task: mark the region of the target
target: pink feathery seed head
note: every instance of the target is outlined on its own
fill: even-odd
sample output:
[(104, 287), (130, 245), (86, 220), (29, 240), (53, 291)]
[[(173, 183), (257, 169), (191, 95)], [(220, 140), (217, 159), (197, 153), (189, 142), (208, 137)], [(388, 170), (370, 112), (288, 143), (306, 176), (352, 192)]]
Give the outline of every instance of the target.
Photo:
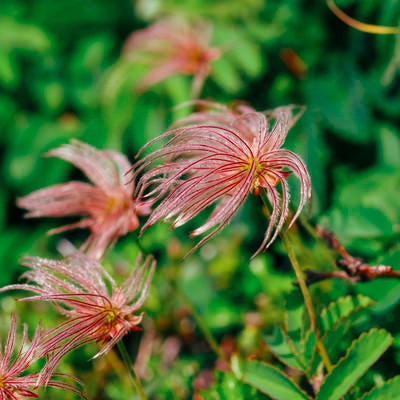
[(73, 164), (86, 175), (90, 182), (73, 181), (48, 187), (34, 192), (17, 200), (17, 206), (28, 210), (27, 217), (56, 217), (79, 216), (83, 217), (80, 221), (51, 230), (49, 234), (57, 233), (76, 228), (89, 229), (91, 233), (85, 243), (81, 246), (81, 250), (87, 250), (88, 254), (97, 259), (101, 258), (107, 248), (113, 244), (119, 237), (137, 229), (139, 225), (138, 216), (148, 215), (150, 211), (150, 204), (133, 197), (134, 186), (133, 182), (129, 182), (124, 174), (131, 169), (131, 165), (125, 156), (117, 152), (111, 151), (101, 151), (89, 145), (73, 139), (70, 143), (50, 151), (47, 155), (60, 158)]
[(47, 382), (60, 359), (68, 352), (90, 342), (97, 342), (103, 347), (94, 357), (105, 353), (124, 336), (130, 331), (138, 330), (137, 326), (143, 318), (143, 313), (139, 311), (146, 299), (155, 266), (155, 260), (150, 256), (143, 260), (140, 254), (137, 259), (131, 274), (123, 284), (118, 286), (100, 263), (84, 254), (78, 252), (61, 261), (52, 260), (33, 257), (24, 257), (22, 264), (31, 269), (22, 275), (30, 283), (10, 285), (0, 289), (2, 291), (17, 289), (31, 291), (37, 295), (26, 297), (20, 300), (41, 300), (50, 301), (66, 319), (63, 323), (47, 332), (42, 340), (43, 344), (52, 355), (41, 375), (43, 382)]
[[(291, 223), (297, 218), (306, 202), (311, 196), (311, 182), (306, 166), (297, 154), (281, 148), (289, 130), (299, 116), (293, 106), (282, 107), (259, 114), (246, 105), (234, 110), (213, 106), (211, 111), (201, 111), (184, 119), (181, 126), (165, 133), (146, 145), (144, 149), (156, 142), (167, 139), (167, 143), (161, 148), (145, 156), (135, 164), (134, 169), (143, 174), (138, 180), (137, 190), (143, 198), (150, 197), (159, 203), (150, 215), (142, 230), (161, 220), (171, 220), (173, 228), (181, 226), (211, 205), (215, 206), (205, 223), (192, 232), (191, 236), (205, 235), (195, 247), (195, 249), (224, 227), (245, 201), (249, 193), (260, 194), (264, 190), (272, 207), (270, 219), (264, 238), (256, 254), (270, 245), (275, 239), (289, 214), (289, 186), (286, 179), (291, 172), (300, 180), (300, 201)], [(210, 122), (206, 123), (209, 115)]]
[[(237, 130), (251, 142), (259, 129), (259, 123), (258, 119), (254, 117), (256, 110), (243, 101), (234, 101), (229, 107), (215, 102), (204, 100), (193, 100), (179, 105), (178, 107), (192, 106), (196, 111), (192, 113), (188, 116), (179, 120), (173, 124), (173, 128), (196, 125), (223, 125), (227, 127), (231, 127), (235, 124)], [(294, 125), (304, 112), (305, 108), (300, 106), (290, 105), (266, 111), (262, 113), (267, 117), (267, 129), (276, 122), (276, 116), (280, 116), (282, 112), (291, 112), (291, 118), (287, 130)]]
[(211, 63), (220, 57), (222, 52), (219, 48), (209, 48), (212, 30), (211, 25), (202, 21), (195, 21), (191, 23), (177, 18), (168, 18), (157, 22), (146, 28), (132, 33), (124, 45), (124, 55), (133, 61), (149, 65), (150, 70), (141, 82), (141, 89), (146, 90), (151, 86), (175, 74), (185, 74), (194, 76), (192, 87), (192, 95), (196, 98), (199, 94), (206, 78), (209, 74)]
[[(28, 344), (27, 325), (23, 325), (23, 333), (20, 345), (20, 349), (16, 351), (16, 332), (17, 318), (13, 312), (11, 319), (11, 325), (5, 345), (0, 347), (0, 399), (9, 400), (18, 400), (26, 398), (39, 398), (36, 392), (42, 384), (38, 383), (39, 374), (26, 372), (27, 370), (41, 358), (46, 356), (49, 359), (51, 359), (50, 349), (42, 343), (43, 333), (39, 326), (36, 329), (34, 336)], [(79, 395), (84, 398), (82, 392), (69, 384), (51, 378), (45, 385), (69, 390)], [(75, 379), (64, 374), (64, 377)]]

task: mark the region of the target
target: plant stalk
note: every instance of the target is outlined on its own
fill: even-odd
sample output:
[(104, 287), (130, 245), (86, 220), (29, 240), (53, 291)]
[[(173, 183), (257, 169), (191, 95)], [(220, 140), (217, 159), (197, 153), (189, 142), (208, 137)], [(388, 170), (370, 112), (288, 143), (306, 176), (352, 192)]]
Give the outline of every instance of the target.
[[(316, 320), (316, 316), (310, 293), (306, 284), (303, 274), (288, 237), (287, 233), (282, 231), (280, 234), (287, 252), (290, 261), (294, 271), (301, 291), (304, 299), (305, 307), (307, 311), (311, 327), (314, 333), (316, 339), (317, 347), (319, 353), (327, 371), (329, 372), (333, 369), (327, 352), (320, 335)], [(261, 193), (261, 198), (267, 210), (269, 206), (268, 200), (264, 189)]]
[(133, 366), (126, 348), (122, 341), (123, 340), (119, 340), (117, 344), (118, 348), (119, 351), (131, 377), (133, 381), (136, 388), (138, 394), (141, 400), (147, 400), (147, 398), (141, 383), (135, 372)]
[(328, 372), (332, 371), (332, 366), (327, 352), (320, 335), (317, 325), (315, 311), (312, 302), (311, 296), (307, 286), (304, 279), (303, 273), (298, 262), (292, 247), (289, 240), (286, 232), (280, 234), (288, 254), (289, 259), (292, 265), (294, 271), (301, 291), (304, 299), (304, 303), (307, 311), (312, 329), (316, 338), (317, 347), (322, 360)]

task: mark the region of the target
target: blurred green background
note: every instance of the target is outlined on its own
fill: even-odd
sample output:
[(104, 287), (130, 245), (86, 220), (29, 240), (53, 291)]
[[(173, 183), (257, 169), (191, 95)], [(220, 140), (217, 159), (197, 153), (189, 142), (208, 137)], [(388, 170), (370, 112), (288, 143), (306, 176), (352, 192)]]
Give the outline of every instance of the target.
[[(0, 203), (0, 285), (15, 282), (22, 270), (17, 261), (23, 254), (57, 257), (56, 246), (61, 237), (46, 237), (46, 230), (59, 225), (61, 221), (24, 220), (22, 211), (16, 208), (15, 199), (39, 188), (80, 176), (66, 162), (42, 157), (43, 153), (75, 137), (99, 148), (122, 151), (132, 159), (142, 145), (162, 132), (186, 110), (173, 108), (190, 98), (191, 77), (175, 75), (140, 95), (134, 88), (145, 71), (121, 58), (121, 49), (129, 34), (167, 15), (178, 15), (191, 19), (200, 17), (214, 24), (212, 45), (226, 48), (224, 56), (214, 62), (201, 97), (228, 104), (235, 100), (244, 100), (259, 111), (287, 104), (305, 105), (308, 110), (289, 134), (285, 146), (301, 155), (310, 170), (313, 187), (313, 200), (308, 215), (312, 221), (332, 229), (349, 251), (373, 264), (384, 263), (400, 269), (400, 35), (377, 36), (359, 32), (345, 25), (330, 12), (324, 1), (277, 0), (135, 0), (1, 0), (0, 5), (0, 131), (1, 172)], [(260, 343), (260, 335), (282, 320), (285, 299), (292, 288), (293, 275), (279, 239), (268, 252), (249, 262), (265, 231), (259, 199), (250, 198), (235, 219), (224, 231), (189, 258), (182, 261), (182, 257), (193, 243), (187, 237), (190, 226), (171, 233), (165, 225), (153, 227), (142, 238), (142, 246), (159, 258), (159, 266), (147, 304), (143, 331), (125, 339), (134, 354), (141, 337), (137, 365), (150, 397), (156, 399), (202, 399), (196, 394), (214, 372), (214, 384), (208, 390), (213, 399), (240, 399), (250, 395), (249, 389), (233, 380), (230, 375), (214, 371), (215, 359), (194, 322), (187, 302), (177, 294), (176, 287), (187, 296), (220, 342), (246, 355), (268, 358), (268, 352)], [(363, 325), (383, 326), (396, 336), (396, 345), (378, 372), (383, 375), (400, 368), (400, 343), (398, 317), (400, 298), (400, 282), (381, 280), (356, 286), (336, 281), (315, 285), (314, 296), (322, 304), (343, 294), (364, 293), (376, 300), (374, 308), (354, 329), (360, 329)], [(90, 347), (69, 355), (59, 370), (72, 373), (85, 382), (90, 400), (133, 398), (133, 390), (117, 355), (113, 352), (100, 360), (89, 360), (94, 353)], [(356, 19), (382, 25), (397, 26), (400, 22), (400, 0), (338, 0), (337, 4)], [(14, 303), (13, 293), (1, 296), (1, 337), (5, 339), (11, 310), (18, 309), (20, 321), (28, 322), (33, 328), (38, 320), (51, 327), (57, 317), (44, 306)], [(300, 229), (295, 232), (297, 251), (304, 267), (326, 271), (332, 268), (326, 249)], [(104, 262), (122, 276), (128, 271), (138, 251), (135, 232), (119, 242)], [(65, 236), (75, 243), (82, 241), (85, 233), (73, 232)], [(60, 391), (51, 390), (41, 398), (64, 398)]]

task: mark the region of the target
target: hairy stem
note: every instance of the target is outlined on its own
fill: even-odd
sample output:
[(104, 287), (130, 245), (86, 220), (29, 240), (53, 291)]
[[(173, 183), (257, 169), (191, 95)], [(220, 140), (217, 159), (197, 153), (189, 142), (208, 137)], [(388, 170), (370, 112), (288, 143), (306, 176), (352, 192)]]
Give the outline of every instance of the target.
[[(288, 238), (287, 233), (282, 231), (280, 235), (282, 239), (295, 274), (304, 299), (305, 308), (306, 308), (310, 323), (312, 329), (316, 338), (317, 348), (325, 367), (328, 372), (332, 371), (332, 366), (327, 352), (320, 335), (316, 320), (316, 316), (310, 293), (307, 286), (301, 269), (293, 249)], [(261, 198), (267, 210), (269, 209), (269, 204), (267, 196), (264, 190), (261, 193)]]
[(126, 348), (121, 339), (117, 344), (119, 351), (124, 362), (133, 381), (136, 388), (138, 394), (141, 400), (147, 400), (147, 398), (141, 383), (139, 379), (136, 374)]

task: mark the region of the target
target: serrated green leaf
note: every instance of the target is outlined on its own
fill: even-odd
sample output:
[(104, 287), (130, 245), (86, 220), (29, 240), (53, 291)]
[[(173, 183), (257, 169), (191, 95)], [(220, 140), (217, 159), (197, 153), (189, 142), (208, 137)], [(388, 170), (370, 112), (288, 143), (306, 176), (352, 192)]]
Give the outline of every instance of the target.
[(397, 376), (392, 379), (385, 382), (380, 386), (374, 388), (363, 396), (360, 400), (396, 400), (399, 398), (400, 390), (400, 376)]
[(241, 379), (246, 383), (255, 387), (262, 392), (272, 397), (277, 400), (309, 400), (310, 398), (288, 377), (271, 365), (256, 361), (244, 361), (241, 366)]
[(340, 400), (358, 380), (377, 360), (386, 350), (389, 347), (393, 340), (392, 336), (387, 332), (383, 330), (374, 328), (368, 332), (361, 335), (358, 339), (354, 341), (344, 357), (343, 357), (326, 378), (321, 387), (317, 395), (317, 400)]
[(302, 371), (305, 369), (305, 365), (298, 359), (300, 358), (296, 353), (295, 347), (293, 343), (283, 330), (279, 327), (276, 327), (271, 335), (265, 335), (264, 338), (265, 342), (268, 346), (272, 353), (281, 361), (288, 366), (292, 368), (297, 369)]
[[(297, 369), (304, 370), (306, 367), (302, 356), (303, 350), (302, 332), (304, 323), (303, 318), (304, 308), (301, 294), (298, 290), (294, 290), (287, 296), (285, 314), (285, 332), (281, 330), (281, 335), (273, 337), (269, 340), (266, 338), (267, 343), (278, 358), (292, 367)], [(275, 333), (279, 335), (279, 331)]]
[[(343, 342), (346, 338), (346, 334), (351, 326), (352, 322), (351, 318), (347, 318), (342, 322), (341, 322), (326, 334), (322, 339), (328, 354), (329, 359), (334, 365), (344, 353), (346, 348)], [(308, 376), (314, 376), (317, 372), (318, 368), (322, 361), (320, 354), (317, 352), (315, 336), (312, 331), (310, 333), (310, 337), (307, 341), (305, 348), (305, 359), (309, 360), (309, 367), (307, 371)]]
[[(344, 338), (346, 333), (349, 329), (354, 321), (355, 314), (363, 309), (373, 305), (373, 300), (365, 296), (358, 295), (352, 297), (348, 296), (339, 298), (337, 301), (333, 302), (321, 312), (319, 319), (317, 320), (320, 332), (324, 344), (327, 350), (331, 362), (336, 363), (338, 359), (342, 355), (343, 347), (338, 345)], [(321, 357), (316, 351), (316, 342), (314, 333), (310, 329), (305, 342), (304, 357), (309, 363), (309, 368), (308, 372), (311, 377), (316, 373), (318, 367), (321, 362)]]
[(328, 307), (322, 310), (318, 319), (318, 328), (320, 329), (320, 333), (323, 334), (331, 328), (337, 322), (345, 317), (349, 316), (352, 312), (356, 311), (361, 308), (365, 308), (370, 306), (373, 304), (373, 300), (365, 296), (359, 295), (355, 296), (350, 296), (342, 297), (335, 301), (330, 303)]

